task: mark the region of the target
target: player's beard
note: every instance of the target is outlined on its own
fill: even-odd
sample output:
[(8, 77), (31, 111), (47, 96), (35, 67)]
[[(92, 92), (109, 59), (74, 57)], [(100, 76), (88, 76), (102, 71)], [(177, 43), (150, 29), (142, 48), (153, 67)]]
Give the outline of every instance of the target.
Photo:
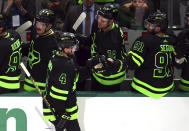
[(75, 55), (71, 53), (67, 53), (67, 56), (70, 58), (74, 58)]
[(72, 54), (68, 54), (66, 55), (70, 58), (73, 58), (75, 56)]

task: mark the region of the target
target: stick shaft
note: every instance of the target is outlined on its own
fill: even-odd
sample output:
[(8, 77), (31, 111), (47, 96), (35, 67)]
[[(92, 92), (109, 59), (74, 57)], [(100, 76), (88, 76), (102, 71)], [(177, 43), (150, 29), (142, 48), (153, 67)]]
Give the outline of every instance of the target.
[(41, 95), (43, 100), (47, 106), (51, 111), (54, 116), (57, 117), (56, 113), (54, 111), (51, 107), (50, 104), (46, 98), (47, 97), (44, 97), (42, 92), (38, 86), (36, 84), (35, 80), (34, 80), (29, 72), (23, 63), (21, 61), (21, 64), (20, 64), (22, 68), (26, 74), (32, 82), (34, 86), (37, 90), (40, 95)]

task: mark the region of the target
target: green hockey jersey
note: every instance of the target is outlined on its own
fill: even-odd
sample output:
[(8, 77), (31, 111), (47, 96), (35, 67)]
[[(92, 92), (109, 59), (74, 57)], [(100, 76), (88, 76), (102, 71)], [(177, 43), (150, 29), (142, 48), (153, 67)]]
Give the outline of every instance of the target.
[[(36, 84), (43, 92), (46, 86), (46, 78), (48, 63), (51, 57), (52, 57), (53, 51), (57, 49), (56, 38), (55, 34), (51, 29), (51, 33), (44, 36), (39, 36), (34, 40), (31, 41), (29, 51), (27, 63), (27, 67), (32, 76), (36, 82)], [(27, 91), (36, 91), (35, 87), (33, 86), (32, 81), (28, 78), (27, 77), (25, 78), (24, 89)]]
[(126, 51), (124, 42), (123, 37), (123, 33), (121, 29), (117, 24), (113, 23), (112, 28), (108, 31), (107, 32), (99, 31), (99, 30), (92, 35), (91, 55), (93, 57), (100, 55), (104, 55), (107, 58), (117, 59), (120, 60), (120, 68), (116, 72), (112, 70), (108, 74), (106, 69), (102, 71), (97, 71), (93, 70), (92, 73), (93, 76), (100, 84), (105, 85), (113, 85), (122, 83), (126, 77), (126, 73), (125, 69), (122, 64), (122, 61), (126, 55)]
[(145, 35), (140, 37), (134, 42), (134, 43), (130, 52), (127, 53), (130, 54), (126, 57), (125, 61), (130, 69), (135, 69), (135, 72), (133, 80), (131, 86), (136, 90), (142, 93), (147, 96), (154, 98), (159, 98), (165, 95), (172, 90), (173, 90), (174, 85), (173, 78), (173, 54), (174, 50), (173, 43), (174, 42), (170, 36), (166, 35), (164, 37), (156, 35), (148, 34)]
[(1, 94), (1, 89), (9, 90), (11, 90), (9, 91), (17, 89), (16, 90), (20, 88), (20, 75), (21, 71), (20, 64), (22, 52), (21, 54), (22, 47), (21, 49), (21, 43), (20, 38), (16, 37), (15, 38), (15, 34), (8, 32), (5, 36), (1, 36), (0, 39), (0, 57), (1, 55), (0, 62), (0, 89), (1, 87), (0, 92)]

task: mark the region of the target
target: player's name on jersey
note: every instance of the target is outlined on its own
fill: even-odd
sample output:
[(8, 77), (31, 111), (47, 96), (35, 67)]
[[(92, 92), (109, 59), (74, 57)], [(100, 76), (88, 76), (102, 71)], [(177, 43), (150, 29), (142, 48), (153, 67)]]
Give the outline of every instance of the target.
[(21, 44), (20, 43), (18, 39), (17, 41), (12, 44), (11, 46), (13, 51), (19, 48)]
[(173, 45), (160, 45), (161, 51), (174, 51), (174, 49)]

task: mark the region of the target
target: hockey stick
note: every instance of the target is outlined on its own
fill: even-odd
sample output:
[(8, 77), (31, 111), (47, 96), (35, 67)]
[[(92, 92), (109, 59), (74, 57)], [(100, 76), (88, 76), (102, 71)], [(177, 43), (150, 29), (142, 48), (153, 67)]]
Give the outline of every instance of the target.
[(57, 125), (56, 126), (61, 129), (63, 129), (63, 127), (64, 127), (67, 120), (67, 119), (60, 117), (62, 118), (58, 117), (58, 116), (55, 112), (51, 107), (49, 102), (47, 101), (46, 97), (43, 96), (43, 94), (40, 89), (36, 84), (35, 80), (34, 80), (29, 72), (23, 63), (21, 61), (21, 64), (20, 64), (22, 68), (28, 77), (32, 82), (34, 86), (37, 90), (38, 92), (42, 97), (42, 98), (47, 106), (50, 110), (51, 112), (57, 119), (60, 118), (60, 119)]
[(19, 33), (20, 34), (21, 34), (26, 30), (32, 26), (32, 22), (30, 21), (28, 21), (26, 22), (16, 29), (15, 31)]
[(86, 13), (84, 12), (82, 12), (74, 24), (72, 28), (74, 29), (75, 32), (77, 29), (86, 17)]
[[(73, 27), (72, 27), (75, 32), (76, 32), (76, 31), (81, 24), (85, 19), (86, 17), (86, 13), (84, 12), (82, 12), (74, 24)], [(76, 33), (76, 35), (77, 37), (86, 39), (88, 37), (84, 35), (79, 33)]]
[(38, 92), (42, 97), (45, 103), (48, 107), (48, 109), (49, 107), (51, 111), (54, 116), (56, 116), (55, 113), (50, 106), (49, 102), (47, 100), (43, 95), (40, 89), (36, 84), (35, 80), (34, 80), (29, 72), (23, 63), (21, 61), (21, 64), (20, 64), (25, 73), (32, 82), (34, 86), (37, 90)]

